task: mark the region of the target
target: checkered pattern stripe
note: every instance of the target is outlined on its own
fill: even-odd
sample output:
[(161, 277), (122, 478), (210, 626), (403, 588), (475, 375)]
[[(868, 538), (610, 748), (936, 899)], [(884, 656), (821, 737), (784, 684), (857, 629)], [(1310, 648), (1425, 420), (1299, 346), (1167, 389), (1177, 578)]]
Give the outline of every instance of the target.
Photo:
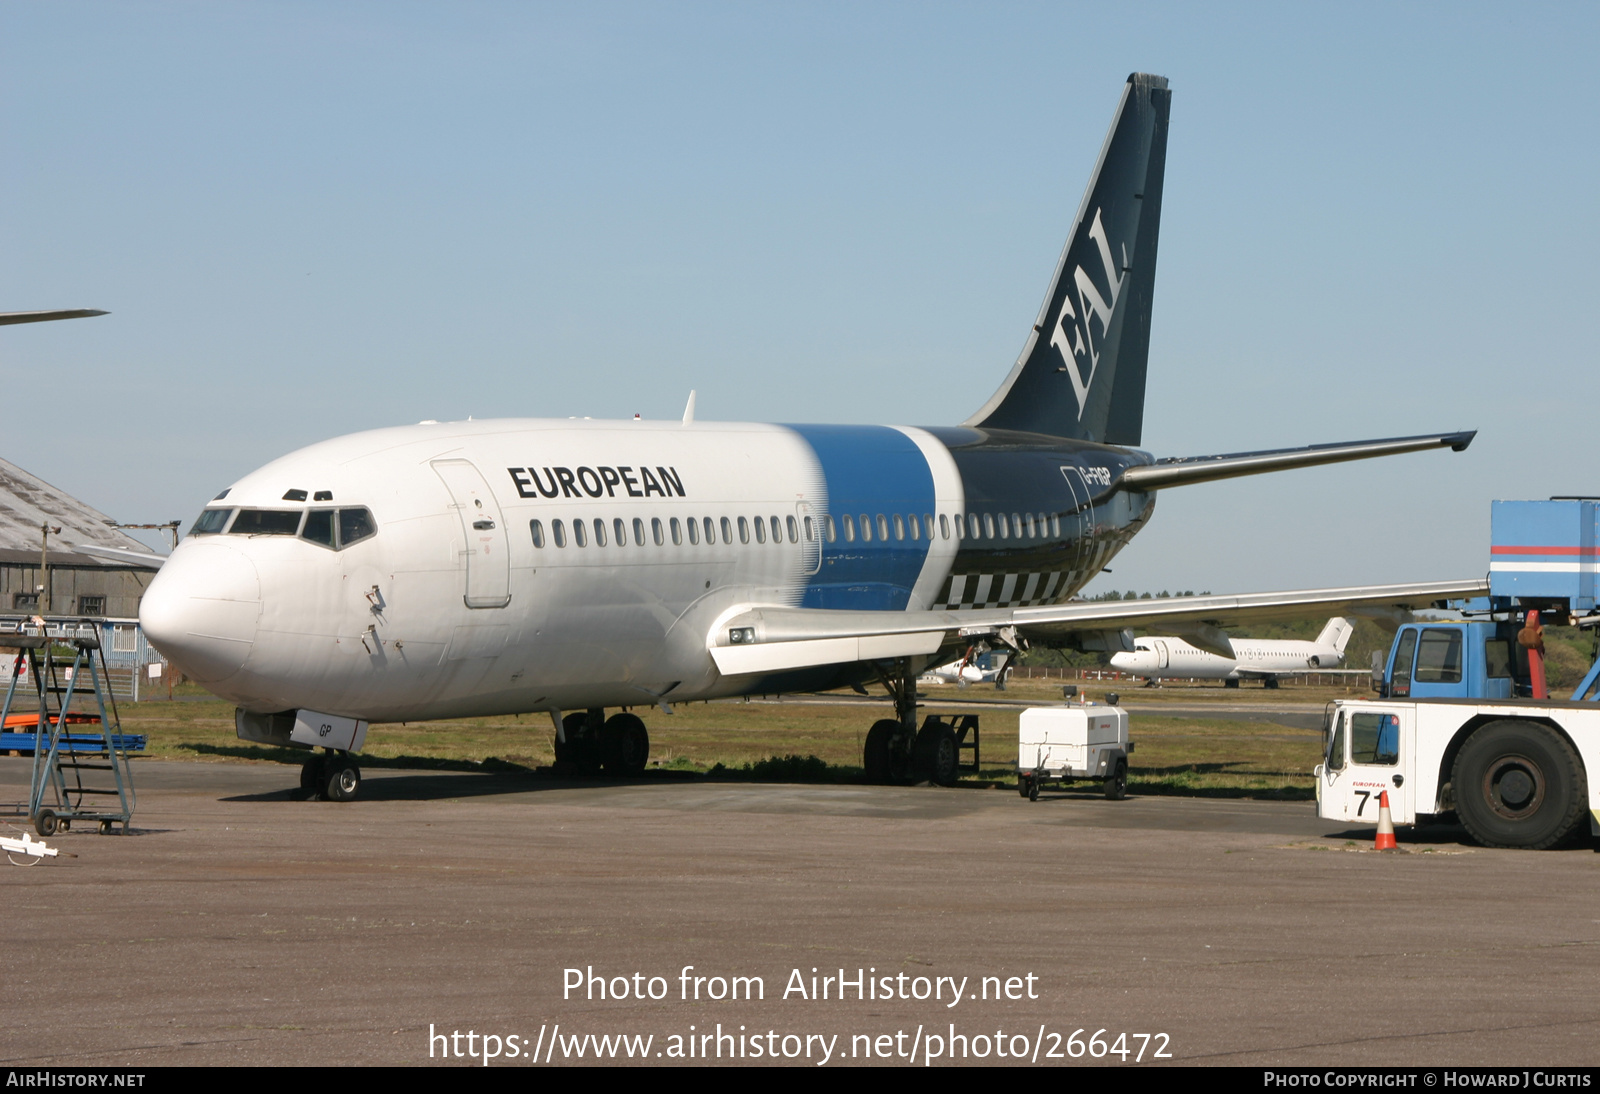
[(947, 610), (960, 609), (1016, 607), (1053, 603), (1058, 589), (1070, 588), (1075, 573), (1070, 571), (953, 575), (947, 579), (937, 605)]

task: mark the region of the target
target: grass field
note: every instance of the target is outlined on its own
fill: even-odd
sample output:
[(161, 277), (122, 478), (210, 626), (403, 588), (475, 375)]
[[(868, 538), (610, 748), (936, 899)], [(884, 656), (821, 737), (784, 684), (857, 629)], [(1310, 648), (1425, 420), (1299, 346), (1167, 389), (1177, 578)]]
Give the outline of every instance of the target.
[[(859, 778), (863, 737), (873, 721), (890, 713), (888, 703), (868, 703), (845, 695), (835, 702), (750, 700), (678, 705), (672, 715), (640, 709), (651, 733), (652, 769), (730, 778), (793, 781), (851, 781)], [(1136, 750), (1130, 765), (1130, 792), (1306, 800), (1313, 796), (1312, 767), (1320, 760), (1320, 734), (1273, 723), (1136, 713), (1131, 724)], [(370, 728), (361, 762), (367, 767), (423, 767), (532, 773), (553, 762), (553, 728), (546, 714), (376, 725)], [(305, 753), (244, 744), (235, 737), (232, 706), (181, 687), (175, 699), (121, 705), (123, 730), (149, 737), (147, 758), (299, 764)], [(1341, 690), (1228, 690), (1213, 688), (1123, 689), (1124, 701), (1144, 705), (1177, 704), (1192, 707), (1225, 701), (1303, 705), (1346, 694)], [(981, 708), (983, 735), (982, 769), (975, 781), (1008, 788), (1014, 785), (1018, 709)], [(1032, 702), (1060, 700), (1060, 684), (1028, 687), (1019, 682), (1004, 694), (987, 689), (931, 689), (925, 700), (926, 713), (970, 712), (974, 707), (949, 702), (954, 698)], [(772, 762), (785, 757), (815, 757), (818, 762)]]

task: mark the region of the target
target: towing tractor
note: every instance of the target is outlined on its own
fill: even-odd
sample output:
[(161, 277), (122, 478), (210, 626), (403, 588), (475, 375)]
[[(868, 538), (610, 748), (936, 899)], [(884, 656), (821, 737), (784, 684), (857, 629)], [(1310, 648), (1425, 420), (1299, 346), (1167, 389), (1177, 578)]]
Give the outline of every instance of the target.
[(1600, 557), (1600, 498), (1555, 498), (1547, 502), (1493, 502), (1489, 597), (1455, 603), (1463, 620), (1408, 623), (1400, 628), (1386, 657), (1375, 659), (1374, 683), (1379, 699), (1334, 702), (1327, 713), (1325, 760), (1315, 769), (1319, 817), (1377, 824), (1380, 792), (1387, 791), (1394, 824), (1420, 824), (1454, 815), (1474, 839), (1490, 847), (1546, 849), (1588, 833), (1600, 836), (1600, 655), (1569, 697), (1550, 697), (1544, 669), (1543, 626), (1574, 625), (1600, 637), (1595, 585)]

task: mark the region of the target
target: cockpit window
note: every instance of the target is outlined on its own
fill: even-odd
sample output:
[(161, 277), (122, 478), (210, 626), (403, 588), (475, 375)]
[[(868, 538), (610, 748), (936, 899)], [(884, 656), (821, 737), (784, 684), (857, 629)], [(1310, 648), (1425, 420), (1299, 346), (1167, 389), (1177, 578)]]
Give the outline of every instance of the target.
[(240, 509), (230, 529), (230, 534), (249, 535), (294, 535), (298, 532), (301, 521), (302, 510), (285, 511), (273, 510)]
[(211, 509), (204, 509), (190, 531), (189, 535), (216, 534), (222, 532), (233, 512), (232, 508), (221, 508)]
[(376, 534), (376, 528), (370, 511), (364, 508), (339, 509), (339, 545), (341, 549)]
[(330, 548), (334, 548), (334, 510), (312, 510), (308, 514), (300, 537)]

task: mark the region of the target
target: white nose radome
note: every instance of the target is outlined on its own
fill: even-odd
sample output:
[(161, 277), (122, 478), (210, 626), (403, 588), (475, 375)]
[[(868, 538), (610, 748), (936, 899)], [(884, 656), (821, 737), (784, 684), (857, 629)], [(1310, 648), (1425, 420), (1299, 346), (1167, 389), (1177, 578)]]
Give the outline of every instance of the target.
[(217, 683), (237, 673), (250, 655), (261, 611), (260, 583), (254, 564), (242, 552), (216, 541), (190, 542), (183, 544), (164, 565), (141, 600), (140, 621), (147, 639), (181, 671), (199, 683)]

